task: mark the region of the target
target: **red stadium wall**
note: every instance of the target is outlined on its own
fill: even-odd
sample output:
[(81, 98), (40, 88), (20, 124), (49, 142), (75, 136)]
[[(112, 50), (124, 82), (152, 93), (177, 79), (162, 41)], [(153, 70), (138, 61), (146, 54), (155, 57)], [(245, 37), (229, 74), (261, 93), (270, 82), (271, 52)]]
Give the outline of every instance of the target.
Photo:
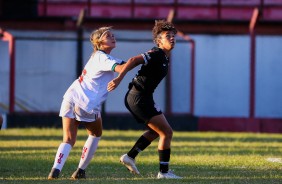
[(81, 9), (85, 9), (88, 17), (105, 18), (148, 19), (165, 18), (170, 10), (170, 9), (174, 9), (177, 13), (175, 18), (179, 20), (205, 20), (203, 21), (212, 20), (249, 20), (252, 14), (253, 9), (257, 7), (261, 9), (261, 15), (263, 20), (270, 21), (282, 21), (282, 0), (235, 0), (207, 0), (203, 1), (193, 0), (175, 0), (157, 1), (135, 0), (130, 0), (118, 1), (110, 0), (105, 2), (89, 0), (76, 1), (74, 0), (64, 1), (40, 0), (38, 6), (38, 16), (52, 16), (56, 17), (65, 16), (77, 16)]
[(282, 133), (282, 121), (281, 119), (261, 118), (222, 118), (218, 117), (214, 118), (208, 117), (199, 117), (198, 122), (198, 130), (203, 131), (220, 131), (241, 132), (252, 132), (273, 133)]

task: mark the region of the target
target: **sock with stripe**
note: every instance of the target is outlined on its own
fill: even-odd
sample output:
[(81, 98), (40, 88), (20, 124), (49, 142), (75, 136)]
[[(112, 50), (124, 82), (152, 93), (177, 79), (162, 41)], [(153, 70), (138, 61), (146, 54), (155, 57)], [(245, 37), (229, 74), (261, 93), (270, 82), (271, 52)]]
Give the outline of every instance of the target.
[(169, 165), (170, 157), (171, 149), (166, 149), (164, 150), (158, 150), (159, 156), (160, 165), (159, 169), (160, 167), (160, 172), (165, 173), (167, 173), (169, 169)]
[(135, 158), (137, 155), (151, 144), (151, 142), (142, 135), (137, 141), (130, 151), (126, 154), (130, 157), (134, 159), (135, 159)]

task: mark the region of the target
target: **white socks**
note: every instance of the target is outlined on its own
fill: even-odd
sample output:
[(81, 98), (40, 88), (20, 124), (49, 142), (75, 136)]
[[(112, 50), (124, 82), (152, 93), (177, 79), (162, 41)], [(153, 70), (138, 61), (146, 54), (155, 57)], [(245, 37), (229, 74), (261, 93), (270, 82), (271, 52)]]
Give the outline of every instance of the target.
[(61, 171), (67, 158), (68, 157), (70, 152), (72, 148), (72, 146), (70, 144), (66, 143), (61, 143), (57, 151), (57, 152), (54, 163), (53, 168), (59, 169)]
[[(82, 153), (80, 161), (78, 168), (85, 170), (86, 168), (89, 164), (95, 153), (98, 146), (98, 143), (101, 137), (97, 137), (89, 135), (87, 140), (82, 150)], [(61, 143), (57, 151), (55, 159), (53, 166), (53, 168), (59, 169), (61, 171), (67, 159), (72, 148), (72, 147), (70, 144), (66, 143)]]
[(101, 137), (97, 137), (89, 135), (87, 141), (86, 141), (84, 146), (82, 150), (82, 153), (79, 165), (78, 164), (78, 168), (85, 170), (86, 168), (89, 164), (95, 153), (98, 146), (98, 143)]

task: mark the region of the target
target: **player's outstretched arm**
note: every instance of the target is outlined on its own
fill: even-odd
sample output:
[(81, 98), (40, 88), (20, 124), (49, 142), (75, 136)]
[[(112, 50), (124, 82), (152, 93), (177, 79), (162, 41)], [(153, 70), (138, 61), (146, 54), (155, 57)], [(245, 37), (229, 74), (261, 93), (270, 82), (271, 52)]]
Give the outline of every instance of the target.
[(117, 65), (115, 68), (115, 72), (118, 72), (119, 74), (116, 78), (109, 82), (107, 88), (108, 91), (111, 91), (118, 87), (118, 86), (128, 71), (132, 70), (134, 68), (140, 64), (144, 64), (144, 60), (142, 56), (140, 55), (133, 57), (128, 60), (125, 64), (121, 65)]

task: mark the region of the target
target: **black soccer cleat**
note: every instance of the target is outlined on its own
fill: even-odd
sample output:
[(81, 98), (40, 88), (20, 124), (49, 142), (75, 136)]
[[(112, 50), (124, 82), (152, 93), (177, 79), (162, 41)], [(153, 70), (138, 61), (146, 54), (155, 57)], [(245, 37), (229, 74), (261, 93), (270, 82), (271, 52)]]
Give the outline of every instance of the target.
[(85, 170), (79, 168), (72, 174), (71, 179), (77, 180), (78, 179), (86, 179), (86, 175)]
[(48, 180), (58, 179), (57, 178), (59, 177), (60, 171), (59, 169), (53, 168), (52, 168), (48, 176)]

